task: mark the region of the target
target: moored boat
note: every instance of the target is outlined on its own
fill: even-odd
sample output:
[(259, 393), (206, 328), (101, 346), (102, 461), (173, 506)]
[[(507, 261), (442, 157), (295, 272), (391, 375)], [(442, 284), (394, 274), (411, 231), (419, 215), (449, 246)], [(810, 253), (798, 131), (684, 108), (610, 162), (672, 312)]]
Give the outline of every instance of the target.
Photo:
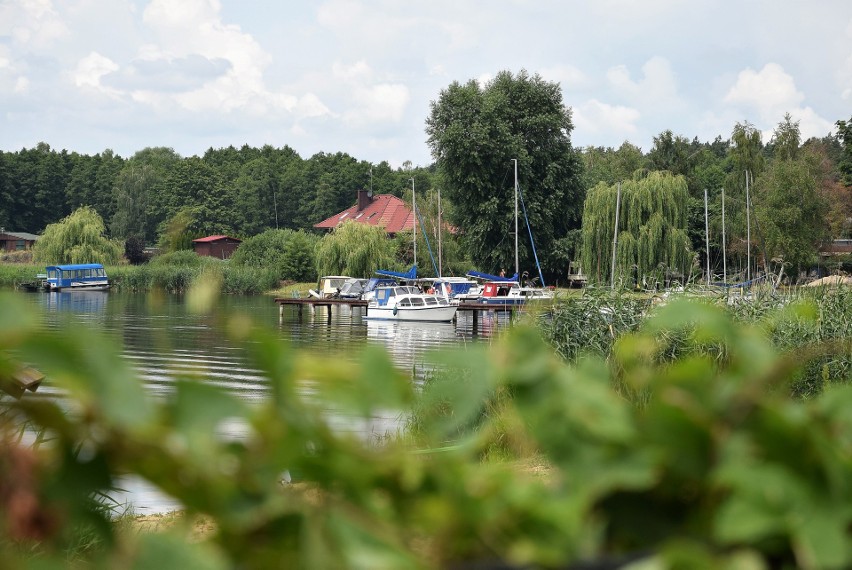
[(449, 322), (454, 318), (458, 307), (450, 303), (447, 298), (436, 295), (424, 294), (419, 288), (412, 286), (395, 286), (376, 288), (375, 297), (368, 303), (365, 319), (373, 319), (430, 322)]
[(348, 280), (352, 278), (348, 276), (324, 276), (319, 279), (316, 289), (309, 289), (309, 295), (318, 298), (333, 298), (338, 296), (341, 289)]
[(46, 267), (46, 278), (44, 282), (44, 288), (50, 291), (104, 291), (109, 289), (110, 284), (103, 265), (98, 263), (88, 264), (67, 264), (50, 266)]

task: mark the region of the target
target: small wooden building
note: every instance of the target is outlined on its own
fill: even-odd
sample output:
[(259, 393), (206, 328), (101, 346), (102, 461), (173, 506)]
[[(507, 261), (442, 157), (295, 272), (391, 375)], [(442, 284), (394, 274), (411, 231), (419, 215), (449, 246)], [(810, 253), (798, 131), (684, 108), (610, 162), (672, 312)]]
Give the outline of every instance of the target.
[(214, 235), (193, 240), (193, 249), (199, 255), (208, 256), (223, 259), (229, 258), (240, 244), (242, 240), (224, 235)]
[(0, 251), (12, 252), (13, 251), (23, 251), (30, 250), (39, 238), (37, 235), (23, 232), (10, 232), (0, 228)]

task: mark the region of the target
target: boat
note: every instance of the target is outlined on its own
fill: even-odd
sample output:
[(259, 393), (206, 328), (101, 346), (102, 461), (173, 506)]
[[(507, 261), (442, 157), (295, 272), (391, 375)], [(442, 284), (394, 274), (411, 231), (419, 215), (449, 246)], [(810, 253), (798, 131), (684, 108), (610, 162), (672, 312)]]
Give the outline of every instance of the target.
[(339, 291), (338, 297), (342, 299), (361, 299), (368, 281), (367, 279), (350, 278), (342, 286)]
[(375, 297), (376, 288), (399, 285), (399, 283), (396, 279), (383, 277), (373, 277), (368, 280), (360, 297), (363, 300), (369, 300)]
[(110, 284), (103, 265), (98, 263), (88, 264), (71, 264), (48, 266), (46, 270), (47, 277), (44, 281), (44, 288), (50, 291), (104, 291), (109, 289)]
[(534, 286), (528, 281), (522, 286), (517, 274), (508, 278), (475, 271), (469, 271), (467, 276), (482, 281), (481, 289), (474, 299), (468, 294), (459, 298), (464, 301), (493, 305), (521, 305), (529, 301), (548, 300), (553, 298), (553, 290)]
[(341, 276), (324, 276), (319, 279), (316, 289), (310, 289), (308, 292), (310, 296), (317, 298), (333, 298), (338, 296), (341, 289), (348, 280), (352, 278), (348, 276)]
[(481, 293), (481, 286), (478, 282), (465, 277), (442, 277), (422, 280), (428, 288), (426, 293), (442, 296), (447, 296), (451, 303), (458, 303), (462, 301), (468, 301), (477, 299)]
[(364, 319), (407, 321), (434, 322), (450, 322), (455, 316), (458, 306), (450, 303), (448, 298), (424, 293), (416, 286), (393, 286), (391, 287), (380, 287), (376, 289), (374, 298), (369, 301)]

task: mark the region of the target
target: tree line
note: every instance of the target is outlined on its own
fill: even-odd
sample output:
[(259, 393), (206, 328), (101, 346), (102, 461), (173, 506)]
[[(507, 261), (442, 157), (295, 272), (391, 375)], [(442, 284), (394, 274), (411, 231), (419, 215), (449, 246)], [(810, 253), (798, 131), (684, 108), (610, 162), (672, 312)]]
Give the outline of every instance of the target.
[[(703, 142), (663, 130), (647, 152), (627, 141), (619, 147), (572, 147), (572, 111), (563, 101), (560, 87), (533, 74), (502, 72), (484, 86), (475, 81), (450, 84), (432, 104), (425, 127), (434, 163), (426, 167), (391, 167), (386, 161), (375, 165), (343, 153), (320, 153), (305, 159), (291, 148), (253, 147), (210, 149), (201, 156), (182, 157), (169, 147), (146, 148), (125, 159), (108, 150), (93, 156), (52, 149), (45, 143), (15, 152), (0, 152), (0, 225), (10, 230), (37, 233), (84, 205), (101, 215), (109, 237), (178, 249), (201, 235), (226, 234), (246, 239), (270, 229), (311, 230), (314, 224), (352, 205), (359, 188), (392, 194), (411, 202), (412, 179), (418, 193), (418, 208), (433, 236), (438, 232), (436, 191), (442, 190), (441, 214), (457, 243), (455, 253), (478, 269), (491, 272), (514, 266), (516, 239), (520, 269), (533, 273), (538, 259), (548, 282), (565, 274), (569, 261), (584, 257), (584, 216), (590, 213), (587, 197), (610, 209), (595, 216), (614, 214), (614, 205), (592, 195), (622, 183), (642, 188), (654, 182), (638, 183), (654, 173), (668, 172), (685, 203), (678, 206), (680, 225), (669, 231), (686, 250), (671, 254), (701, 267), (709, 254), (712, 270), (718, 272), (724, 251), (736, 267), (746, 256), (803, 268), (813, 263), (820, 245), (832, 238), (852, 236), (852, 120), (837, 120), (837, 132), (802, 141), (798, 123), (785, 115), (768, 142), (748, 121), (735, 124), (729, 138)], [(666, 262), (645, 252), (641, 264), (638, 259), (641, 233), (645, 250), (654, 245), (648, 236), (665, 234), (663, 221), (650, 215), (635, 227), (634, 245), (627, 238), (618, 263), (647, 268)], [(630, 210), (668, 201), (650, 195), (623, 204), (624, 224), (637, 223)], [(514, 226), (515, 164), (522, 217), (516, 238)], [(593, 278), (608, 279), (608, 264), (597, 262)], [(747, 216), (753, 216), (753, 240), (746, 240)], [(722, 242), (722, 194), (725, 200), (726, 240)], [(669, 192), (667, 183), (643, 192)], [(604, 243), (593, 243), (599, 257)], [(705, 191), (710, 214), (705, 221)], [(750, 208), (745, 208), (748, 184)]]

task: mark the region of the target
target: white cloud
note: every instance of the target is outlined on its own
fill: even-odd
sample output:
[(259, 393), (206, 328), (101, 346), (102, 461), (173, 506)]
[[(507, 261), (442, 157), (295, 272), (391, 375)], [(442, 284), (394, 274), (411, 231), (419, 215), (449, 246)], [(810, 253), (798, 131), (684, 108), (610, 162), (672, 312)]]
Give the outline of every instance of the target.
[(770, 140), (774, 130), (783, 119), (785, 114), (789, 112), (794, 121), (799, 121), (802, 139), (825, 136), (833, 129), (833, 123), (823, 118), (810, 106), (802, 106), (806, 96), (798, 89), (792, 76), (776, 63), (768, 63), (758, 73), (749, 68), (740, 72), (735, 83), (725, 96), (724, 102), (747, 111), (756, 113), (764, 140)]
[(18, 44), (25, 46), (29, 49), (38, 50), (54, 45), (55, 41), (68, 35), (68, 29), (55, 9), (51, 0), (20, 0), (16, 2), (6, 2), (0, 3), (0, 37), (9, 36)]
[(576, 131), (581, 138), (599, 138), (603, 136), (612, 137), (625, 137), (625, 135), (633, 135), (638, 132), (637, 123), (641, 117), (641, 113), (636, 109), (624, 106), (607, 104), (592, 98), (574, 109), (573, 119)]
[(626, 66), (620, 65), (609, 69), (606, 75), (610, 84), (621, 97), (634, 104), (640, 104), (647, 108), (665, 109), (670, 110), (675, 106), (680, 106), (681, 102), (678, 92), (677, 80), (668, 60), (655, 55), (642, 66), (642, 77), (634, 81)]
[(587, 75), (578, 68), (571, 65), (561, 64), (552, 67), (540, 68), (539, 73), (545, 80), (559, 82), (562, 86), (563, 90), (586, 87), (590, 84), (590, 80)]
[(758, 73), (750, 68), (744, 70), (739, 73), (736, 82), (724, 97), (724, 102), (739, 105), (758, 110), (762, 117), (772, 117), (796, 107), (804, 100), (804, 95), (798, 90), (792, 77), (779, 65), (775, 63), (768, 63)]
[(358, 105), (345, 114), (345, 120), (351, 125), (368, 125), (372, 123), (395, 122), (400, 120), (410, 100), (410, 94), (408, 88), (401, 84), (379, 84), (359, 89), (354, 93), (354, 99)]
[(354, 64), (348, 66), (338, 62), (335, 62), (332, 67), (332, 72), (334, 77), (345, 80), (351, 80), (361, 78), (369, 79), (372, 75), (372, 71), (369, 65), (364, 60), (360, 60)]
[(89, 87), (101, 90), (106, 90), (101, 84), (101, 78), (106, 75), (119, 69), (118, 65), (108, 58), (96, 52), (92, 52), (81, 60), (72, 74), (74, 84), (78, 87)]
[(25, 77), (18, 77), (15, 81), (14, 92), (18, 94), (23, 94), (29, 92), (30, 83), (29, 79)]

